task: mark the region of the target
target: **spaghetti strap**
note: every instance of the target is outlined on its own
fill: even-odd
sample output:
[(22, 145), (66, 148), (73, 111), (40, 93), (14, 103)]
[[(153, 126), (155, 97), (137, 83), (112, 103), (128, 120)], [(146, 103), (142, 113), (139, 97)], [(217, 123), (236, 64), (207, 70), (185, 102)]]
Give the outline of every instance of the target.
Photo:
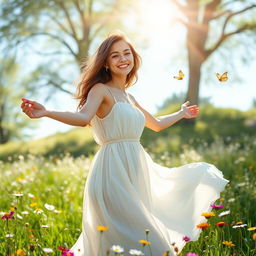
[(117, 102), (116, 98), (115, 98), (110, 89), (110, 88), (107, 87), (107, 88), (114, 99), (115, 103)]

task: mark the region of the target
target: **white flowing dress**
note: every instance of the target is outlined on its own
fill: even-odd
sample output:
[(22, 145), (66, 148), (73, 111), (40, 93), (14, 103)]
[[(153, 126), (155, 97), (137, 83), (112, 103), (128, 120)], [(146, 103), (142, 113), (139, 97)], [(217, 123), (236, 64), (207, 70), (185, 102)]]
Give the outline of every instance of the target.
[[(149, 229), (148, 239), (151, 243), (152, 256), (160, 256), (169, 249), (171, 255), (176, 255), (171, 245), (174, 241), (180, 253), (186, 242), (182, 240), (184, 236), (190, 237), (192, 241), (198, 240), (201, 230), (195, 226), (208, 220), (200, 214), (211, 210), (210, 205), (217, 200), (229, 180), (224, 178), (222, 172), (213, 165), (205, 162), (196, 162), (173, 168), (164, 167), (154, 162), (150, 156), (144, 149), (140, 143), (140, 138), (145, 125), (145, 116), (141, 110), (131, 103), (116, 100), (112, 93), (115, 102), (109, 114), (102, 119), (95, 115), (91, 121), (94, 139), (101, 147), (92, 160), (84, 191), (82, 226), (82, 232), (70, 251), (74, 252), (75, 256), (106, 256), (106, 250), (114, 245), (118, 245), (124, 248), (124, 255), (129, 255), (129, 249), (143, 250), (139, 240), (146, 240), (145, 229)], [(101, 238), (96, 226), (107, 226), (108, 230), (104, 231)], [(150, 255), (144, 250), (145, 255)]]

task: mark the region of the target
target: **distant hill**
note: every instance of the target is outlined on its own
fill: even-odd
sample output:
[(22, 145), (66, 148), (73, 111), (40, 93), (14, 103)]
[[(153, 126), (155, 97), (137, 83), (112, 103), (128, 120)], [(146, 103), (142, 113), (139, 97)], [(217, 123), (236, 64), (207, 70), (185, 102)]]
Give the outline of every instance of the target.
[[(212, 106), (201, 106), (200, 113), (195, 126), (191, 126), (182, 120), (170, 127), (158, 133), (145, 128), (141, 140), (144, 147), (151, 151), (160, 153), (167, 149), (172, 151), (173, 153), (178, 152), (182, 144), (192, 144), (197, 145), (204, 142), (209, 143), (213, 142), (217, 137), (221, 138), (227, 142), (241, 139), (245, 136), (256, 136), (256, 108), (246, 112), (233, 109), (221, 108), (216, 108)], [(69, 132), (59, 133), (40, 139), (27, 142), (11, 142), (0, 146), (0, 160), (15, 158), (20, 155), (27, 155), (28, 153), (37, 154), (48, 157), (54, 157), (69, 153), (74, 156), (78, 156), (82, 154), (88, 156), (95, 153), (99, 147), (93, 139), (91, 128), (86, 127), (84, 128), (75, 128)], [(175, 112), (179, 109), (178, 105), (173, 105), (160, 111), (157, 115), (164, 115)]]

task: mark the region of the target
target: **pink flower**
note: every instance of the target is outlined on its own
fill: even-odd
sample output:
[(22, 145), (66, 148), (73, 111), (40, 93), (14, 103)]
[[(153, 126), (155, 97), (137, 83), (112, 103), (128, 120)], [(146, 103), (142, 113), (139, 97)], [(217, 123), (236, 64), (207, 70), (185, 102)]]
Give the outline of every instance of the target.
[(184, 236), (183, 239), (185, 242), (189, 242), (191, 240), (188, 236)]
[(187, 256), (199, 256), (199, 255), (195, 253), (190, 252), (185, 255)]
[(224, 208), (224, 205), (218, 205), (212, 204), (211, 207), (215, 209), (220, 209)]
[(5, 218), (7, 220), (13, 218), (14, 212), (15, 211), (10, 211), (9, 213), (5, 213), (2, 217), (3, 221)]
[(61, 250), (62, 254), (61, 256), (75, 256), (73, 252), (70, 252), (70, 250), (64, 247), (58, 246), (58, 249)]

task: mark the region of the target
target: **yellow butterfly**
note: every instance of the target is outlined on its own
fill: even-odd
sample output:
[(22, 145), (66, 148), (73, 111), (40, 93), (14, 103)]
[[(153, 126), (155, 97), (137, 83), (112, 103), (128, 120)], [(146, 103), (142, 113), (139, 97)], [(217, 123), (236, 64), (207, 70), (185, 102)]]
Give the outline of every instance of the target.
[(218, 79), (220, 82), (224, 82), (228, 80), (228, 75), (227, 77), (228, 72), (226, 72), (221, 75), (218, 73), (216, 73), (216, 75)]
[(182, 80), (185, 76), (183, 72), (180, 70), (179, 72), (179, 76), (174, 76), (174, 78), (178, 80)]

